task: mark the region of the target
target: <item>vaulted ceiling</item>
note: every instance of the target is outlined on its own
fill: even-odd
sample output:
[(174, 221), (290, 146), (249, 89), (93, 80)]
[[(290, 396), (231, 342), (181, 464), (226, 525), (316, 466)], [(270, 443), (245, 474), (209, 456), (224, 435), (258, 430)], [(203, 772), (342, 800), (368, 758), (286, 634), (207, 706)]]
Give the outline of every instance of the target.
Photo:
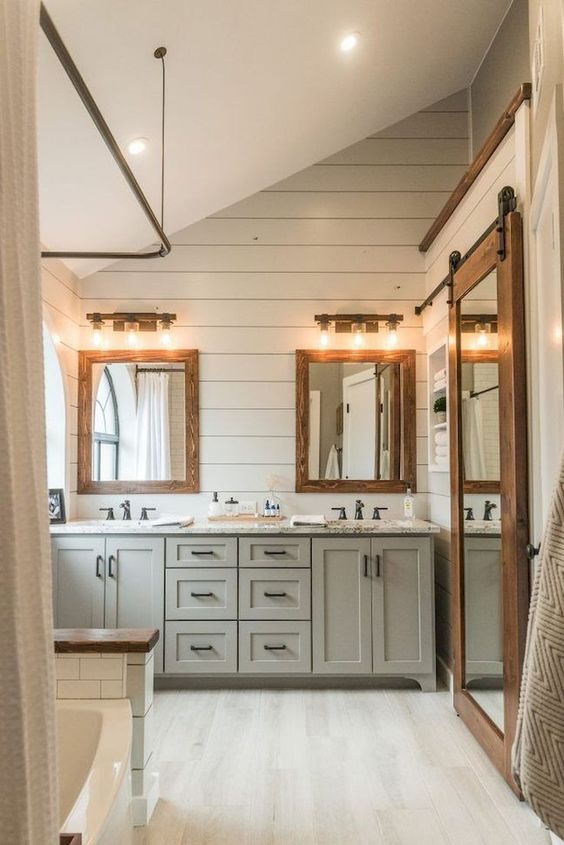
[[(161, 44), (167, 47), (167, 99), (165, 228), (170, 234), (283, 178), (468, 85), (508, 7), (507, 0), (225, 0), (46, 0), (46, 6), (122, 149), (133, 137), (149, 138), (147, 151), (129, 161), (155, 209), (160, 207), (160, 130), (161, 68), (152, 51)], [(47, 247), (70, 249), (141, 249), (154, 242), (153, 234), (43, 35), (41, 35), (38, 104), (41, 237)], [(346, 54), (339, 50), (340, 39), (349, 32), (361, 33), (358, 48)], [(101, 265), (84, 261), (73, 267), (82, 276)]]

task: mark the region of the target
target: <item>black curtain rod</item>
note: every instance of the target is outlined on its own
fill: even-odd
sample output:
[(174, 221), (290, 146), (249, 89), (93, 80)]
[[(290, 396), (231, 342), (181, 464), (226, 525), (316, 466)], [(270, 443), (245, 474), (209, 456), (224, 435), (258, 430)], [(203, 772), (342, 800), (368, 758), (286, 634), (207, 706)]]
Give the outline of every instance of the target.
[(151, 372), (160, 373), (164, 372), (166, 373), (175, 372), (184, 372), (184, 368), (178, 367), (169, 367), (171, 368), (163, 367), (140, 367), (136, 366), (136, 374), (146, 372)]
[(472, 391), (470, 393), (470, 398), (475, 398), (487, 393), (491, 391), (499, 389), (499, 385), (496, 385), (476, 392)]
[[(140, 253), (109, 251), (102, 252), (88, 251), (49, 250), (41, 252), (41, 256), (49, 258), (98, 259), (146, 259), (164, 257), (171, 252), (171, 244), (113, 135), (84, 80), (66, 47), (45, 6), (42, 2), (40, 8), (40, 26), (105, 143), (127, 183), (161, 243), (158, 249)], [(164, 129), (164, 110), (163, 112), (163, 131)]]

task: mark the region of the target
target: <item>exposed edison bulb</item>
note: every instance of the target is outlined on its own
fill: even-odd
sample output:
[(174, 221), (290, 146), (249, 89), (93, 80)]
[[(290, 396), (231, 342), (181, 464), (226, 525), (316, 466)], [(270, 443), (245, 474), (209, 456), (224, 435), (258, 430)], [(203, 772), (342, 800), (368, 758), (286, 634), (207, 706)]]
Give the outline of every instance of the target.
[(138, 344), (138, 335), (139, 323), (135, 321), (126, 321), (124, 327), (126, 334), (128, 348), (137, 348)]
[(398, 326), (396, 322), (392, 321), (387, 323), (388, 328), (388, 332), (386, 340), (386, 344), (389, 348), (393, 348), (397, 346), (399, 338), (398, 333)]
[(160, 322), (161, 327), (160, 338), (161, 345), (166, 348), (170, 348), (172, 345), (172, 321), (167, 314)]
[(364, 342), (362, 326), (361, 324), (353, 324), (353, 346), (356, 348), (361, 348)]
[(489, 339), (490, 325), (486, 323), (477, 323), (475, 328), (476, 336), (476, 348), (483, 349), (489, 347)]
[(92, 328), (91, 339), (92, 345), (96, 348), (101, 348), (103, 340), (103, 328), (104, 324), (99, 314), (94, 314), (91, 322)]
[(319, 322), (320, 331), (319, 340), (319, 346), (322, 348), (328, 348), (330, 339), (329, 332), (330, 328), (330, 324), (327, 320), (323, 320)]
[(353, 32), (343, 37), (340, 43), (340, 48), (342, 52), (351, 52), (358, 45), (359, 39), (359, 33)]

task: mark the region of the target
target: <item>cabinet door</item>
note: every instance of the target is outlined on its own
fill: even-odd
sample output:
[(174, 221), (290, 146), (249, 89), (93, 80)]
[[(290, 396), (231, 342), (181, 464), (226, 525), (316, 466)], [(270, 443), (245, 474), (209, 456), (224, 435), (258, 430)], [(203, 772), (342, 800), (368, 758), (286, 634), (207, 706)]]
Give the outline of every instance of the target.
[(429, 538), (413, 537), (372, 539), (373, 645), (373, 668), (375, 673), (393, 675), (427, 674), (434, 672), (434, 622), (432, 542)]
[(501, 537), (485, 537), (467, 536), (464, 540), (465, 627), (466, 641), (466, 659), (465, 676), (467, 682), (480, 678), (494, 678), (503, 679), (503, 653), (501, 543)]
[(313, 673), (336, 674), (370, 673), (372, 669), (370, 550), (370, 539), (354, 537), (352, 538), (313, 539), (312, 586)]
[(118, 628), (159, 628), (160, 638), (155, 650), (155, 672), (163, 672), (164, 600), (164, 538), (159, 538), (126, 536), (106, 538), (106, 594), (105, 627)]
[(105, 586), (104, 537), (67, 536), (52, 539), (53, 590), (54, 627), (65, 628), (104, 628), (104, 592)]

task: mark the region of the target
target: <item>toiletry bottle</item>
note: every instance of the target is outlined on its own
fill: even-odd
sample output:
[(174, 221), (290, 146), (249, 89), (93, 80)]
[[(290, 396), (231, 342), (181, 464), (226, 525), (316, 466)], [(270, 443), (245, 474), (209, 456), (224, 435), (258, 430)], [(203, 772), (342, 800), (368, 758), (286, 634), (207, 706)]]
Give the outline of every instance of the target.
[(213, 517), (221, 516), (223, 513), (223, 509), (221, 504), (218, 500), (218, 493), (214, 491), (212, 500), (209, 504), (208, 509), (208, 516)]
[(267, 518), (270, 514), (270, 504), (268, 498), (265, 502), (264, 510), (263, 511), (263, 516)]
[(279, 519), (281, 515), (280, 506), (279, 504), (276, 504), (276, 508), (275, 515)]
[(403, 501), (404, 517), (407, 519), (414, 519), (414, 498), (412, 494), (411, 487), (408, 486), (406, 494)]

